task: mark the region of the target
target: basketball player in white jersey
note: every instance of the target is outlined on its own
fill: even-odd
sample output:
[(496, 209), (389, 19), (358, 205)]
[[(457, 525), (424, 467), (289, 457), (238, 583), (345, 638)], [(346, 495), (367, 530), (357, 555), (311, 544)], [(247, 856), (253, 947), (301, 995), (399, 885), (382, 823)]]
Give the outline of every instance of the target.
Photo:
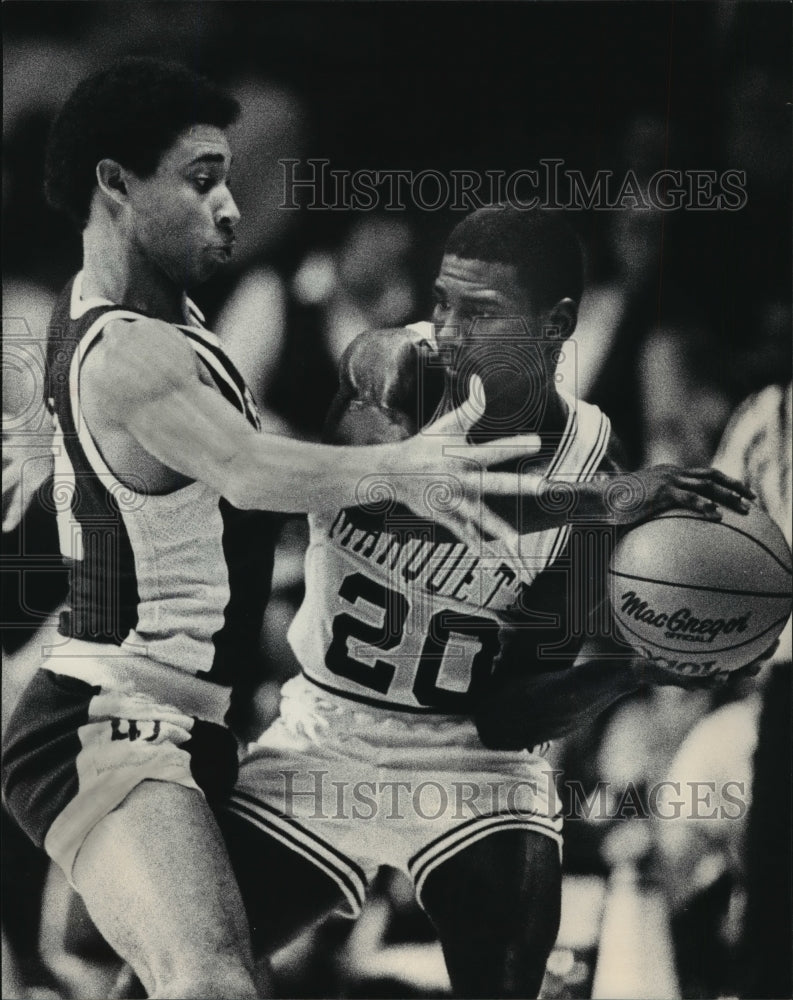
[[(516, 447), (470, 447), (457, 433), (363, 449), (309, 445), (259, 433), (257, 410), (245, 384), (185, 292), (230, 259), (239, 215), (228, 186), (231, 155), (225, 131), (239, 110), (234, 100), (187, 70), (150, 60), (125, 61), (84, 81), (69, 98), (54, 124), (47, 151), (47, 194), (52, 205), (69, 213), (82, 231), (84, 264), (56, 304), (49, 330), (47, 400), (56, 426), (54, 487), (47, 502), (57, 511), (62, 552), (71, 570), (69, 608), (61, 617), (60, 640), (49, 649), (6, 730), (3, 787), (6, 804), (21, 826), (62, 867), (106, 940), (131, 964), (151, 997), (255, 997), (247, 922), (212, 811), (233, 786), (237, 767), (236, 742), (224, 722), (236, 681), (250, 669), (268, 590), (272, 556), (271, 525), (265, 512), (337, 508), (356, 501), (359, 486), (376, 473), (406, 505), (428, 515), (426, 484), (440, 478), (460, 489), (460, 506), (446, 520), (469, 538), (472, 524), (494, 520), (477, 498), (491, 476), (476, 466), (533, 448), (531, 437)], [(443, 444), (462, 443), (461, 458), (443, 457)]]
[[(476, 375), (485, 386), (485, 413), (470, 435), (479, 441), (510, 434), (539, 433), (541, 450), (521, 467), (543, 477), (547, 492), (498, 509), (514, 526), (472, 547), (394, 504), (311, 515), (304, 601), (288, 633), (303, 672), (283, 687), (280, 717), (250, 749), (222, 826), (238, 875), (258, 947), (272, 950), (300, 926), (336, 906), (357, 915), (369, 882), (380, 865), (399, 867), (413, 880), (418, 899), (436, 926), (456, 996), (523, 997), (536, 995), (559, 924), (562, 820), (552, 772), (539, 745), (636, 688), (640, 679), (628, 657), (573, 666), (601, 597), (598, 584), (614, 522), (640, 519), (669, 506), (686, 506), (716, 517), (716, 503), (744, 508), (744, 489), (718, 473), (660, 468), (620, 478), (609, 420), (600, 410), (555, 387), (558, 350), (574, 330), (582, 285), (582, 257), (577, 238), (558, 216), (502, 208), (476, 211), (455, 228), (447, 243), (435, 288), (434, 323), (364, 334), (350, 346), (341, 364), (341, 388), (329, 417), (329, 439), (360, 444), (405, 438), (427, 422), (435, 377), (442, 382), (437, 412), (450, 412)], [(620, 496), (615, 486), (627, 489), (632, 502), (609, 504)]]

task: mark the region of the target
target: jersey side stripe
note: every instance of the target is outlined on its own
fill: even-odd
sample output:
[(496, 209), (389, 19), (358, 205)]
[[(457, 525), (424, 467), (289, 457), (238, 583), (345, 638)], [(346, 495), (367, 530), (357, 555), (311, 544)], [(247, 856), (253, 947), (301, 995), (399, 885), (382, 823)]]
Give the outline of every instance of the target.
[(260, 430), (259, 414), (245, 381), (221, 346), (219, 340), (213, 335), (203, 335), (209, 331), (198, 331), (194, 328), (180, 327), (183, 332), (190, 338), (196, 350), (202, 357), (213, 358), (226, 380), (231, 382), (235, 387), (240, 403), (241, 410), (255, 427)]
[(240, 410), (240, 401), (239, 396), (234, 387), (228, 381), (219, 375), (217, 367), (201, 353), (197, 346), (195, 349), (197, 355), (223, 397), (236, 409)]
[(70, 385), (70, 393), (74, 422), (80, 444), (93, 471), (107, 481), (109, 490), (126, 490), (107, 466), (101, 454), (95, 444), (80, 411), (79, 394), (79, 381), (82, 362), (93, 344), (98, 338), (107, 324), (114, 320), (140, 320), (140, 314), (125, 310), (106, 312), (91, 325), (81, 339), (71, 361), (69, 381)]
[[(569, 410), (568, 419), (564, 434), (566, 439), (555, 455), (550, 464), (545, 477), (550, 479), (564, 461), (571, 450), (577, 434), (578, 426), (578, 416), (575, 407), (571, 406)], [(545, 566), (550, 566), (557, 556), (557, 550), (561, 550), (568, 533), (566, 525), (557, 529), (556, 537), (551, 545), (550, 554)]]
[[(577, 477), (578, 482), (586, 481), (595, 470), (604, 457), (610, 432), (610, 421), (601, 413), (600, 425), (597, 439), (590, 454)], [(548, 565), (552, 564), (558, 557), (567, 540), (569, 533), (569, 526), (565, 526), (559, 530), (559, 534), (555, 542), (548, 561)]]
[[(82, 524), (74, 512), (71, 517), (80, 525), (81, 553), (79, 559), (70, 560), (72, 577), (70, 588), (70, 604), (74, 595), (93, 584), (97, 566), (112, 558), (118, 560), (115, 567), (120, 581), (118, 592), (104, 591), (104, 596), (86, 618), (84, 611), (73, 606), (61, 613), (61, 627), (71, 634), (73, 629), (80, 635), (88, 627), (93, 634), (101, 633), (103, 640), (119, 646), (139, 624), (140, 597), (137, 584), (135, 551), (121, 506), (116, 509), (119, 517), (118, 532), (111, 548), (113, 555), (107, 550), (108, 538), (100, 525)], [(125, 310), (113, 310), (102, 314), (92, 323), (77, 344), (69, 368), (69, 416), (86, 461), (108, 496), (105, 502), (112, 504), (134, 493), (117, 479), (106, 464), (94, 441), (81, 412), (79, 386), (81, 364), (91, 347), (99, 338), (106, 324), (113, 320), (138, 319), (138, 314)], [(61, 436), (59, 448), (70, 467), (66, 444)], [(75, 482), (75, 499), (79, 494), (79, 484)], [(63, 552), (64, 556), (69, 560), (69, 552)], [(122, 616), (121, 608), (128, 609)], [(83, 308), (81, 315), (89, 311)]]
[(214, 355), (223, 367), (226, 374), (235, 384), (242, 394), (245, 387), (245, 381), (237, 370), (224, 350), (217, 336), (206, 331), (191, 327), (180, 327), (187, 336), (195, 342), (200, 344)]
[(217, 356), (212, 352), (200, 341), (191, 337), (192, 346), (196, 353), (215, 376), (215, 381), (218, 382), (218, 376), (234, 394), (237, 408), (244, 412), (245, 404), (243, 394)]
[(550, 464), (546, 474), (549, 478), (566, 459), (569, 453), (572, 448), (577, 435), (578, 427), (578, 417), (574, 408), (571, 412), (565, 432), (565, 440)]

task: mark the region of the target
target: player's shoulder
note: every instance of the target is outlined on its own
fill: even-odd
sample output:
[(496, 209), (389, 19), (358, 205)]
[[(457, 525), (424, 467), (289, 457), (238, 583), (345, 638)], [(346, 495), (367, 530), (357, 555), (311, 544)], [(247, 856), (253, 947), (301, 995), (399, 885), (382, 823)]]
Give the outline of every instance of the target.
[[(573, 419), (567, 426), (574, 429), (574, 434), (570, 437), (577, 439), (586, 453), (586, 463), (591, 473), (616, 473), (627, 469), (624, 447), (615, 434), (607, 414), (594, 404), (580, 399), (560, 389), (559, 394), (567, 406), (568, 413)], [(569, 441), (564, 447), (569, 449)]]
[(177, 391), (197, 378), (196, 358), (185, 337), (176, 326), (158, 319), (141, 316), (137, 317), (111, 317), (103, 328), (101, 337), (87, 354), (81, 368), (81, 386), (101, 398), (111, 412), (124, 413), (126, 408), (142, 401)]
[(136, 318), (128, 317), (110, 318), (104, 327), (101, 341), (96, 345), (105, 364), (122, 373), (130, 366), (136, 369), (142, 360), (148, 362), (147, 367), (166, 372), (179, 369), (187, 362), (191, 362), (193, 354), (184, 336), (177, 327), (163, 320), (141, 316)]

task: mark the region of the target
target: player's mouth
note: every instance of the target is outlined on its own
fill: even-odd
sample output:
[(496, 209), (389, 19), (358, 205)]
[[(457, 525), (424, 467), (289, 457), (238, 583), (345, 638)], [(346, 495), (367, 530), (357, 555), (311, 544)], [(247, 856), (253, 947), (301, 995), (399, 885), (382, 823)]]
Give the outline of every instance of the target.
[(221, 260), (226, 261), (230, 260), (233, 254), (235, 240), (231, 240), (209, 246), (210, 252)]

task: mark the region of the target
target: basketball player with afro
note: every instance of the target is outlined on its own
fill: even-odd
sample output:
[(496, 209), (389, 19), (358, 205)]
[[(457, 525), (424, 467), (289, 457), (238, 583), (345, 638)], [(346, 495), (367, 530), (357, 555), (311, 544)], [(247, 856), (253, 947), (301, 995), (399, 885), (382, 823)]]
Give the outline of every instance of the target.
[(543, 742), (575, 727), (648, 679), (674, 682), (669, 674), (648, 678), (627, 655), (577, 662), (587, 629), (582, 624), (603, 606), (598, 586), (603, 567), (587, 557), (593, 524), (600, 552), (617, 525), (639, 521), (674, 506), (719, 518), (718, 504), (744, 511), (749, 491), (719, 472), (661, 467), (623, 475), (606, 415), (556, 386), (558, 353), (575, 328), (582, 287), (582, 253), (577, 238), (558, 215), (493, 207), (472, 213), (450, 233), (436, 282), (433, 322), (363, 334), (350, 346), (341, 363), (340, 388), (327, 422), (328, 440), (367, 447), (375, 441), (403, 441), (466, 399), (475, 376), (484, 388), (484, 413), (469, 433), (470, 440), (491, 441), (507, 435), (539, 434), (540, 451), (516, 464), (505, 455), (504, 466), (542, 484), (520, 500), (501, 498), (496, 509), (510, 527), (471, 546), (387, 501), (311, 515), (305, 598), (288, 635), (303, 672), (283, 686), (280, 716), (250, 749), (221, 826), (237, 869), (258, 951), (271, 952), (297, 930), (335, 907), (355, 916), (378, 866), (399, 867), (413, 880), (417, 898), (438, 931), (455, 996), (536, 997), (559, 924), (562, 818)]
[[(245, 913), (212, 810), (234, 787), (238, 748), (225, 720), (235, 686), (251, 668), (270, 582), (273, 532), (265, 511), (303, 512), (353, 505), (361, 483), (377, 473), (406, 507), (439, 518), (466, 537), (500, 520), (481, 504), (481, 490), (502, 479), (481, 469), (503, 455), (533, 451), (534, 438), (492, 447), (468, 445), (447, 420), (433, 436), (361, 448), (306, 444), (261, 433), (252, 394), (185, 292), (210, 277), (232, 254), (239, 213), (229, 188), (231, 156), (226, 130), (239, 113), (235, 100), (187, 69), (150, 60), (129, 60), (89, 77), (70, 96), (53, 125), (47, 153), (46, 184), (49, 202), (70, 215), (82, 232), (83, 267), (57, 301), (48, 332), (47, 398), (55, 427), (52, 505), (57, 511), (61, 549), (70, 571), (69, 609), (61, 616), (59, 641), (49, 648), (6, 728), (3, 789), (6, 805), (21, 827), (61, 866), (105, 939), (132, 966), (150, 997), (252, 997), (257, 995)], [(441, 477), (453, 481), (462, 503), (448, 514), (427, 508), (427, 484)], [(460, 445), (455, 458), (443, 453), (449, 443)]]

